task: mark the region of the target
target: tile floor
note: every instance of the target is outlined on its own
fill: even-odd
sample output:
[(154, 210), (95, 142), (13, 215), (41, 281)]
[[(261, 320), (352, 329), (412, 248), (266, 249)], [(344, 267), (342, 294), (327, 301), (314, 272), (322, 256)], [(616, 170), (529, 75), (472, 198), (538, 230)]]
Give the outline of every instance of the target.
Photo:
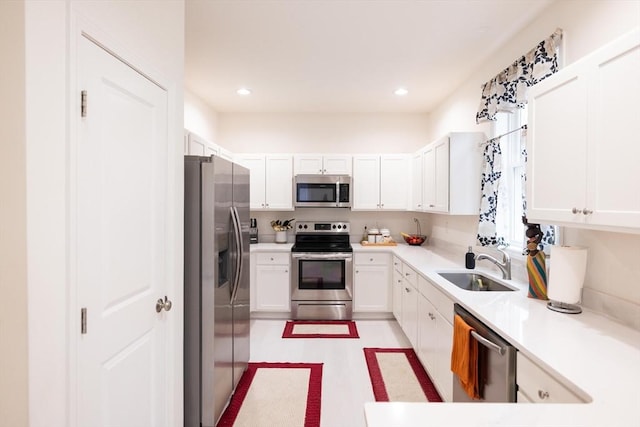
[(274, 320), (252, 319), (251, 324), (251, 362), (307, 362), (324, 363), (323, 372), (321, 415), (321, 427), (365, 427), (364, 410), (364, 403), (374, 401), (373, 394), (363, 351), (363, 347), (410, 347), (410, 343), (395, 320), (356, 320), (360, 339), (281, 339), (282, 333), (286, 322), (282, 320)]

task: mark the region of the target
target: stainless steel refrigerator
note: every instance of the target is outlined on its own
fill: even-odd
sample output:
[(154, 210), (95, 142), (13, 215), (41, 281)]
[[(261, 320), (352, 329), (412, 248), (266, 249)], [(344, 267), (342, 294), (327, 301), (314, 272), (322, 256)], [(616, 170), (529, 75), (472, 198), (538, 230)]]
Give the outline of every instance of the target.
[(185, 156), (184, 255), (184, 427), (214, 427), (249, 362), (249, 292), (249, 230), (250, 226), (249, 209), (249, 170), (241, 166), (218, 157)]

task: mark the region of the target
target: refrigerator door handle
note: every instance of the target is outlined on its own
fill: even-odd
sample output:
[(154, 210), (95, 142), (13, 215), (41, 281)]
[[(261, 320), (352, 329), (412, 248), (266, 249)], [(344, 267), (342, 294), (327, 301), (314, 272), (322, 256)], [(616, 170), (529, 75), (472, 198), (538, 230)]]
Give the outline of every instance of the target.
[(240, 276), (242, 271), (243, 257), (243, 244), (242, 240), (241, 227), (239, 218), (239, 214), (236, 207), (230, 206), (231, 216), (233, 223), (234, 234), (236, 242), (236, 248), (238, 252), (236, 258), (235, 274), (233, 286), (232, 287), (231, 302), (232, 306), (235, 302), (240, 281)]

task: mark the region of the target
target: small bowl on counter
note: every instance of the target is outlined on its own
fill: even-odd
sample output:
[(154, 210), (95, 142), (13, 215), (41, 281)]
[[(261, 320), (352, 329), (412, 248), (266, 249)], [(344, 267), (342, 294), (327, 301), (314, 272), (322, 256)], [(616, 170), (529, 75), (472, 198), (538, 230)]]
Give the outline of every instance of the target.
[(425, 235), (411, 234), (402, 233), (402, 236), (406, 243), (413, 246), (419, 246), (423, 244), (427, 240), (427, 236)]

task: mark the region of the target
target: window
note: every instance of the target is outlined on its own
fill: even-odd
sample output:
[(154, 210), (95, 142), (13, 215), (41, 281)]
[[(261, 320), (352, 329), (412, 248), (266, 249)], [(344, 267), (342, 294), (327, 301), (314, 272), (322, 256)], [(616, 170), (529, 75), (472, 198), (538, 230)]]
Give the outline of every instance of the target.
[[(522, 176), (526, 168), (522, 154), (524, 139), (521, 132), (514, 132), (501, 138), (500, 143), (502, 154), (502, 177), (500, 185), (496, 218), (496, 227), (498, 234), (505, 237), (506, 243), (516, 250), (524, 248), (525, 228), (522, 222), (523, 208), (523, 193)], [(516, 129), (527, 123), (527, 107), (523, 109), (518, 109), (513, 112), (498, 112), (493, 126), (493, 135), (501, 135)]]

